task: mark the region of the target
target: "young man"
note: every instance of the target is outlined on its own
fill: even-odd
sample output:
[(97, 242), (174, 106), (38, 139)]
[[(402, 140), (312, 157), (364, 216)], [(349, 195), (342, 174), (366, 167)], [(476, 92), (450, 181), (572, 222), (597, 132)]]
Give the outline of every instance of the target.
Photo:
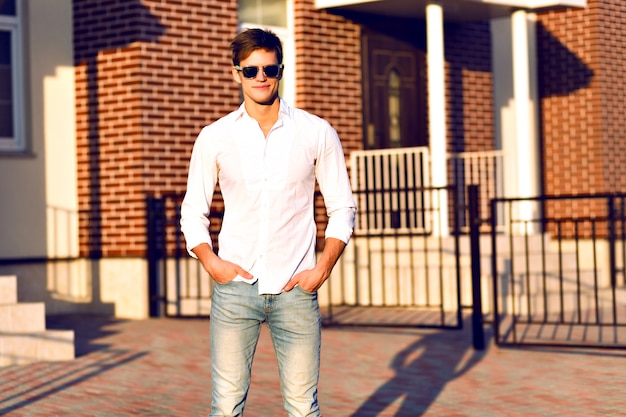
[[(289, 105), (277, 95), (282, 73), (282, 47), (279, 38), (268, 30), (251, 29), (238, 34), (231, 44), (234, 81), (240, 85), (244, 101), (237, 110), (202, 129), (195, 143), (190, 162), (187, 190), (183, 203), (181, 225), (191, 255), (197, 258), (215, 282), (212, 299), (210, 335), (213, 392), (211, 416), (242, 416), (249, 386), (251, 365), (262, 323), (267, 323), (277, 357), (284, 404), (289, 416), (320, 416), (317, 394), (320, 359), (321, 321), (316, 292), (329, 276), (351, 235), (356, 208), (350, 187), (342, 147), (336, 132), (325, 120)], [(219, 254), (214, 253), (209, 233), (210, 202), (218, 182), (226, 205), (219, 238)], [(324, 250), (316, 260), (316, 227), (314, 219), (314, 192), (317, 180), (329, 215)]]

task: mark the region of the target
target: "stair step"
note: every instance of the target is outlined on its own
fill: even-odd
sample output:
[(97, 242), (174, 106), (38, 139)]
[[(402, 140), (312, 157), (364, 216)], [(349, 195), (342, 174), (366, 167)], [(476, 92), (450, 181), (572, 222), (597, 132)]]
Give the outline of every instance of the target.
[(13, 275), (0, 275), (0, 304), (13, 304), (17, 303), (17, 277)]
[(72, 360), (75, 358), (74, 339), (74, 330), (46, 330), (38, 332), (10, 333), (12, 334), (0, 332), (0, 367), (12, 365), (22, 365), (42, 361), (61, 361)]
[(0, 304), (0, 333), (25, 333), (45, 331), (45, 305), (42, 301), (29, 303), (9, 304)]

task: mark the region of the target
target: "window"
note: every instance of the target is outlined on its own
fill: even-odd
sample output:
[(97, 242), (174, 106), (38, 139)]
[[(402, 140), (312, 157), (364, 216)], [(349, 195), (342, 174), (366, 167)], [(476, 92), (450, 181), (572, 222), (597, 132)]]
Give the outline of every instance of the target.
[(388, 82), (388, 95), (389, 137), (390, 147), (401, 147), (400, 106), (400, 78), (396, 70), (392, 69), (389, 75)]
[(22, 108), (21, 104), (22, 92), (22, 81), (21, 77), (22, 71), (20, 54), (21, 46), (18, 3), (14, 0), (0, 0), (0, 151), (21, 151), (24, 147), (24, 141), (22, 131)]
[(0, 30), (0, 137), (13, 137), (14, 128), (12, 98), (13, 95), (12, 90), (11, 57), (12, 48), (11, 47), (11, 32)]
[(239, 18), (240, 22), (256, 23), (260, 25), (278, 27), (287, 27), (287, 7), (286, 0), (239, 0)]
[(239, 22), (240, 30), (257, 27), (270, 29), (281, 39), (283, 48), (283, 63), (285, 67), (279, 89), (279, 94), (283, 98), (291, 105), (295, 105), (295, 49), (292, 32), (289, 27), (292, 3), (291, 1), (283, 0), (239, 0), (238, 4)]

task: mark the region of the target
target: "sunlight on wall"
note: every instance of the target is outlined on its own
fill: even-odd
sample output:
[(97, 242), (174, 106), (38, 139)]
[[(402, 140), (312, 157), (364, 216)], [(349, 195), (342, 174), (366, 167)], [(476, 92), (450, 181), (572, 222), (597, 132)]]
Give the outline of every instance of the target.
[(46, 76), (43, 81), (44, 133), (47, 225), (47, 255), (51, 257), (59, 257), (76, 256), (78, 252), (78, 210), (77, 191), (76, 132), (74, 89), (74, 67), (57, 67), (55, 76)]
[(52, 299), (74, 303), (88, 303), (92, 301), (92, 281), (89, 272), (89, 268), (88, 261), (83, 260), (78, 261), (56, 262), (48, 263), (46, 276), (47, 278), (47, 289)]

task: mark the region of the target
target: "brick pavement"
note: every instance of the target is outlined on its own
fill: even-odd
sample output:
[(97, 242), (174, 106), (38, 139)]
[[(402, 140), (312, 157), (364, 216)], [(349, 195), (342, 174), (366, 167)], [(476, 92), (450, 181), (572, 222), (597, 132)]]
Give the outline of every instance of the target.
[[(472, 349), (470, 331), (374, 328), (325, 328), (323, 332), (322, 370), (320, 386), (320, 401), (325, 417), (424, 416), (626, 416), (626, 351), (613, 351), (564, 349), (502, 349), (489, 344), (485, 351), (477, 352)], [(43, 363), (0, 368), (0, 415), (15, 416), (206, 416), (210, 403), (210, 360), (208, 352), (208, 320), (155, 319), (136, 321), (119, 321), (96, 317), (74, 317), (56, 317), (48, 327), (75, 329), (77, 358), (70, 362)], [(252, 385), (245, 416), (285, 416), (280, 398), (276, 365), (267, 331), (263, 331), (254, 365)]]

